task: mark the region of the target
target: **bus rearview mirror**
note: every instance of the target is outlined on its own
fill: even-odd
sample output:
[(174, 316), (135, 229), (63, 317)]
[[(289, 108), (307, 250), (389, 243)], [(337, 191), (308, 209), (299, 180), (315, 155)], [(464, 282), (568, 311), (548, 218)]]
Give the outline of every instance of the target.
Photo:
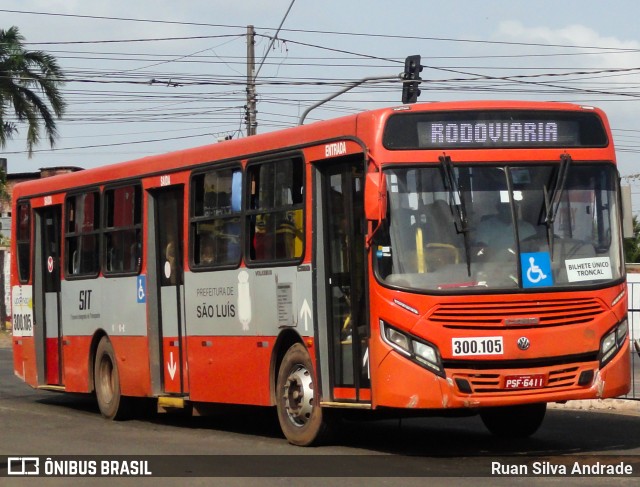
[(386, 180), (381, 172), (371, 172), (367, 174), (365, 190), (365, 215), (367, 220), (380, 222), (386, 214), (387, 195), (386, 186)]

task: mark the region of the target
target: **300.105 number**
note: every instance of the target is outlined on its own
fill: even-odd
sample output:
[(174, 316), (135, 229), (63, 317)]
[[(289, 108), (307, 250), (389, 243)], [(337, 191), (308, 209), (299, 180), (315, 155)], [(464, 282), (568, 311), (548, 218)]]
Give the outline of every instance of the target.
[(491, 355), (499, 355), (503, 354), (503, 341), (502, 337), (473, 337), (469, 338), (452, 338), (452, 348), (454, 356)]

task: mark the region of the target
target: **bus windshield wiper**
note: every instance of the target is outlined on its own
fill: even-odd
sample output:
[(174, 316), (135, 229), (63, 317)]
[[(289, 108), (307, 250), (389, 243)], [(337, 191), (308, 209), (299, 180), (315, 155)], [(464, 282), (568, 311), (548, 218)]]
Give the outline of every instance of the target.
[(544, 192), (545, 216), (544, 222), (547, 228), (547, 238), (550, 249), (551, 259), (553, 259), (553, 248), (554, 234), (553, 227), (560, 205), (562, 195), (566, 186), (567, 177), (572, 160), (571, 156), (566, 153), (561, 155), (561, 162), (550, 196), (545, 184), (543, 188)]
[(467, 214), (463, 198), (456, 181), (453, 165), (450, 156), (443, 154), (439, 158), (444, 185), (449, 195), (449, 205), (452, 210), (454, 218), (454, 222), (457, 232), (463, 234), (466, 260), (468, 275), (471, 275), (470, 245), (468, 234), (469, 230)]

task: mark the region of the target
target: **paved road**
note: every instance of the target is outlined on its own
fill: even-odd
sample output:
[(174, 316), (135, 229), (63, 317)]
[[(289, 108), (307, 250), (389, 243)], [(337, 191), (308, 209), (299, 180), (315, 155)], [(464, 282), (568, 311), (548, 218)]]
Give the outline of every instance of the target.
[[(527, 440), (505, 441), (490, 436), (477, 417), (452, 419), (430, 418), (399, 421), (355, 422), (346, 423), (336, 442), (325, 447), (303, 449), (291, 446), (280, 436), (274, 411), (255, 408), (237, 408), (205, 418), (183, 418), (175, 416), (152, 416), (124, 422), (110, 422), (102, 419), (92, 398), (32, 390), (12, 376), (10, 349), (0, 349), (0, 471), (8, 456), (29, 455), (132, 455), (134, 459), (147, 455), (164, 455), (153, 459), (171, 465), (176, 455), (188, 455), (193, 469), (197, 469), (199, 461), (223, 468), (236, 465), (235, 475), (246, 475), (247, 478), (68, 479), (0, 479), (0, 485), (41, 485), (68, 485), (72, 479), (85, 486), (90, 479), (92, 485), (139, 485), (146, 480), (149, 485), (324, 485), (346, 480), (312, 478), (324, 474), (344, 476), (370, 470), (375, 478), (347, 480), (352, 485), (464, 485), (463, 478), (396, 478), (404, 473), (426, 476), (453, 474), (465, 477), (488, 474), (473, 481), (475, 485), (528, 485), (552, 482), (567, 485), (585, 485), (585, 478), (573, 477), (560, 479), (522, 478), (498, 478), (490, 476), (492, 461), (520, 465), (534, 459), (554, 465), (568, 459), (582, 464), (596, 460), (606, 463), (634, 462), (635, 475), (640, 475), (640, 415), (590, 411), (550, 410), (543, 426), (535, 436)], [(587, 478), (588, 485), (637, 485), (638, 476), (631, 478)], [(178, 465), (181, 474), (188, 474), (184, 465)], [(274, 455), (267, 466), (264, 455)], [(232, 455), (221, 462), (219, 455)], [(257, 473), (268, 478), (256, 478)]]

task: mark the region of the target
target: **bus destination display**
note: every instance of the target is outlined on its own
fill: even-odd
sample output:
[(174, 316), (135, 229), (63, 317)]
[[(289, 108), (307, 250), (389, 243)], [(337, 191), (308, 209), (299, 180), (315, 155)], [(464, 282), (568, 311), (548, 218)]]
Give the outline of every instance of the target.
[(482, 111), (415, 113), (399, 114), (389, 118), (384, 135), (384, 146), (389, 149), (431, 149), (464, 148), (474, 149), (489, 148), (542, 148), (565, 147), (605, 147), (608, 142), (608, 137), (599, 117), (593, 113), (578, 112), (574, 113), (542, 111), (538, 112), (506, 111)]
[(479, 147), (488, 146), (511, 147), (525, 146), (529, 147), (538, 146), (548, 147), (553, 146), (575, 146), (579, 141), (578, 123), (574, 122), (560, 121), (490, 121), (450, 121), (418, 122), (417, 127), (420, 147), (438, 146), (457, 147)]

